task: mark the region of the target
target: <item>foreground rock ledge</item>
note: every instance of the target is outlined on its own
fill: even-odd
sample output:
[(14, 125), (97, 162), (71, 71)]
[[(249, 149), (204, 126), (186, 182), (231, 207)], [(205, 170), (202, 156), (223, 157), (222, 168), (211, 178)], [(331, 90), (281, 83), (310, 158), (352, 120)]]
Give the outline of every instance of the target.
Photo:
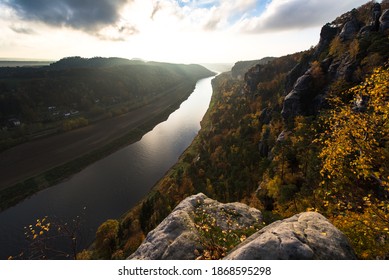
[[(324, 217), (316, 212), (300, 213), (292, 217), (272, 224), (255, 233), (231, 251), (225, 258), (230, 260), (279, 259), (285, 260), (290, 259), (356, 259), (355, 255), (345, 236)], [(233, 227), (243, 228), (262, 222), (262, 215), (260, 211), (241, 203), (233, 203), (223, 204), (211, 199), (201, 193), (190, 197), (182, 201), (164, 221), (148, 234), (144, 241), (137, 250), (127, 259), (141, 259), (158, 260), (162, 259), (185, 260), (192, 260), (197, 258), (196, 252), (203, 250), (199, 237), (199, 233), (195, 226), (195, 214), (204, 211), (215, 219), (217, 225), (225, 231)]]
[(335, 227), (324, 217), (321, 214), (313, 212), (307, 212), (299, 214), (287, 219), (273, 223), (254, 234), (234, 249), (225, 259), (234, 260), (265, 260), (290, 260), (294, 259), (315, 260), (329, 260), (356, 259), (354, 252), (343, 233)]
[(141, 259), (158, 260), (162, 259), (185, 260), (193, 260), (197, 258), (196, 252), (203, 250), (200, 240), (200, 236), (195, 226), (195, 214), (204, 212), (215, 220), (217, 225), (223, 230), (235, 229), (248, 227), (253, 224), (262, 222), (262, 215), (260, 211), (241, 203), (233, 203), (223, 204), (211, 199), (201, 193), (189, 197), (182, 201), (165, 220), (152, 231), (147, 236), (136, 252), (131, 255), (128, 259)]

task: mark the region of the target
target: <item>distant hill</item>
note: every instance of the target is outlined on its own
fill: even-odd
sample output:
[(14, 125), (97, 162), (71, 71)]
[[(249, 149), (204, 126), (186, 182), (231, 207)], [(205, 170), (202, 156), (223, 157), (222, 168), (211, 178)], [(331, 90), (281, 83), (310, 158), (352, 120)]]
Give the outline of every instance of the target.
[(83, 68), (95, 68), (110, 67), (122, 65), (131, 65), (146, 64), (141, 60), (131, 60), (122, 58), (112, 57), (108, 58), (102, 57), (84, 58), (77, 56), (73, 57), (67, 57), (60, 60), (49, 65), (51, 69), (60, 69)]
[(26, 61), (20, 60), (1, 60), (0, 58), (0, 67), (32, 67), (39, 66), (37, 67), (43, 66), (47, 66), (53, 62), (50, 61), (30, 61), (24, 60)]
[[(191, 65), (150, 62), (117, 58), (106, 58), (98, 57), (89, 59), (78, 57), (68, 57), (46, 66), (38, 67), (0, 67), (0, 126), (2, 133), (0, 133), (0, 150), (25, 140), (26, 135), (44, 135), (63, 130), (64, 123), (70, 118), (75, 119), (74, 123), (82, 125), (121, 114), (145, 105), (166, 93), (170, 90), (183, 85), (187, 88), (194, 88), (196, 81), (214, 74), (201, 65)], [(12, 125), (10, 120), (14, 120)]]

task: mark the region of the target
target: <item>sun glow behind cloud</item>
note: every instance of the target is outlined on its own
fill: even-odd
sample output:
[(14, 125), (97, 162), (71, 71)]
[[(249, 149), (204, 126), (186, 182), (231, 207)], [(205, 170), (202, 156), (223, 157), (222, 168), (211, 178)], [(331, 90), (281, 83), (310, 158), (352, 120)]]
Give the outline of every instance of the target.
[(321, 1), (313, 0), (180, 0), (81, 0), (77, 1), (69, 0), (34, 1), (22, 0), (0, 0), (0, 57), (56, 59), (66, 56), (78, 55), (87, 57), (98, 56), (117, 56), (131, 58), (135, 57), (151, 60), (178, 62), (233, 62), (239, 60), (257, 59), (266, 56), (277, 56), (306, 49), (318, 42), (320, 27), (341, 14), (364, 3), (366, 1), (346, 0), (341, 2), (334, 0)]

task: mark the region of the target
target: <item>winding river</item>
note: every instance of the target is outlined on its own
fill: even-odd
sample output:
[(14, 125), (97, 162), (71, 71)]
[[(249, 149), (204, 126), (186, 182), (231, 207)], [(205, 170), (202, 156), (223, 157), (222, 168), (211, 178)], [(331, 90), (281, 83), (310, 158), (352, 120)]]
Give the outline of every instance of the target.
[(36, 219), (46, 216), (53, 217), (64, 222), (70, 221), (78, 215), (82, 215), (81, 241), (80, 248), (86, 247), (93, 241), (97, 227), (106, 220), (111, 218), (116, 219), (133, 206), (150, 191), (153, 186), (169, 169), (177, 160), (182, 153), (190, 144), (200, 129), (200, 122), (208, 108), (212, 93), (211, 78), (198, 80), (195, 89), (191, 95), (166, 121), (159, 124), (151, 131), (143, 136), (141, 140), (118, 151), (86, 168), (66, 181), (48, 189), (42, 191), (15, 206), (0, 213), (0, 260), (19, 254), (28, 245), (24, 236), (25, 226), (35, 223)]

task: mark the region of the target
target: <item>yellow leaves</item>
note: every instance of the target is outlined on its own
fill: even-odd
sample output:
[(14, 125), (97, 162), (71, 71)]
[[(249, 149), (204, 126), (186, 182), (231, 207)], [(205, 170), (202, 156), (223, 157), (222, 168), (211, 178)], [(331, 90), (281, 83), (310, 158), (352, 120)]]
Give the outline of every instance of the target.
[[(389, 233), (389, 201), (382, 196), (377, 198), (377, 191), (389, 190), (389, 99), (389, 69), (379, 68), (361, 84), (331, 99), (332, 109), (321, 117), (323, 133), (319, 134), (316, 141), (322, 146), (318, 156), (322, 162), (320, 173), (322, 177), (321, 184), (323, 197), (321, 209), (325, 209), (334, 225), (347, 235), (357, 253), (359, 258), (365, 259), (386, 256), (389, 249), (388, 237)], [(362, 111), (355, 107), (358, 102), (366, 104)], [(344, 101), (349, 99), (353, 98), (350, 102)]]
[(389, 212), (374, 208), (368, 208), (361, 212), (344, 211), (346, 212), (342, 215), (334, 216), (330, 218), (332, 223), (346, 235), (350, 241), (359, 258), (363, 259), (378, 258), (386, 257), (385, 256), (389, 250), (389, 244), (387, 240), (389, 232)]
[(243, 234), (240, 238), (241, 243), (242, 242), (246, 240), (248, 238), (244, 235)]
[[(383, 163), (389, 161), (388, 154), (384, 152), (384, 148), (383, 143), (387, 142), (389, 138), (389, 101), (387, 94), (389, 87), (389, 70), (381, 68), (379, 68), (361, 84), (332, 98), (330, 102), (333, 108), (329, 113), (321, 118), (325, 126), (325, 131), (318, 137), (317, 142), (321, 143), (323, 147), (319, 155), (323, 162), (320, 174), (325, 175), (325, 180), (347, 183), (342, 180), (346, 179), (353, 180), (353, 178), (366, 180), (374, 177), (384, 185), (389, 171), (389, 167)], [(358, 102), (366, 100), (366, 109), (362, 112), (353, 109)], [(343, 102), (340, 96), (354, 96), (351, 104)]]
[[(51, 223), (47, 222), (47, 217), (42, 218), (44, 219), (37, 219), (35, 225), (31, 224), (28, 226), (28, 230), (25, 234), (27, 238), (32, 238), (30, 239), (34, 240), (38, 239), (38, 237), (43, 237), (44, 233), (49, 231), (50, 229)], [(24, 228), (27, 229), (27, 227)]]
[(226, 256), (227, 252), (233, 248), (238, 244), (246, 240), (248, 235), (249, 236), (264, 226), (256, 222), (249, 226), (244, 226), (239, 224), (237, 218), (238, 214), (236, 210), (226, 209), (219, 209), (216, 215), (213, 208), (209, 209), (206, 207), (199, 207), (194, 211), (193, 216), (194, 226), (199, 236), (199, 241), (202, 246), (202, 251), (198, 253), (197, 259), (213, 259), (213, 260), (222, 258)]

